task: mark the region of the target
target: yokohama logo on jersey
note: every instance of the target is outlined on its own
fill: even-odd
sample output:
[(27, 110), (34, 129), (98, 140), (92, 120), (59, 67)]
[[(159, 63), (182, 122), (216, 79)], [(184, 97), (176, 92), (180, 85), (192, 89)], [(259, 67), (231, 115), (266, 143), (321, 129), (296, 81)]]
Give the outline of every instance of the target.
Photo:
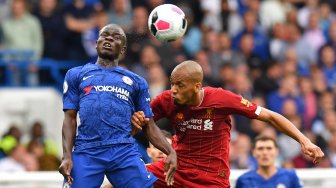
[(129, 93), (126, 89), (115, 86), (109, 86), (103, 85), (105, 86), (100, 85), (96, 86), (89, 86), (83, 89), (85, 93), (85, 95), (88, 95), (91, 91), (93, 87), (97, 92), (109, 92), (116, 93), (118, 97), (127, 101), (128, 101)]

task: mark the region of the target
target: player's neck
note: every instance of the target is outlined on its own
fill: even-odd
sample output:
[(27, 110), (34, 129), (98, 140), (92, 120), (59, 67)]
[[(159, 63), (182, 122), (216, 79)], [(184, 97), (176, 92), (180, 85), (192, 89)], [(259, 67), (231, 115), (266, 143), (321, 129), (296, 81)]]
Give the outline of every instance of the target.
[(268, 167), (260, 167), (257, 169), (257, 173), (264, 178), (267, 179), (271, 178), (277, 171), (277, 168), (275, 166), (272, 166)]
[(100, 58), (99, 57), (96, 63), (98, 65), (102, 66), (106, 68), (114, 67), (118, 66), (118, 60), (112, 60)]
[(192, 104), (197, 107), (201, 105), (203, 101), (204, 95), (204, 89), (202, 88), (198, 93), (196, 96), (195, 104)]

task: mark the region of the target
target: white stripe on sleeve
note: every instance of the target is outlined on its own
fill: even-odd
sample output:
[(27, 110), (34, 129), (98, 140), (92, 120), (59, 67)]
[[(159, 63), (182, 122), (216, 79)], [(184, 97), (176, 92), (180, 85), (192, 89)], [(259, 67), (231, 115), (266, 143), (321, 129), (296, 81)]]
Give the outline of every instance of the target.
[(259, 116), (261, 112), (262, 108), (263, 107), (257, 106), (255, 113), (255, 114)]

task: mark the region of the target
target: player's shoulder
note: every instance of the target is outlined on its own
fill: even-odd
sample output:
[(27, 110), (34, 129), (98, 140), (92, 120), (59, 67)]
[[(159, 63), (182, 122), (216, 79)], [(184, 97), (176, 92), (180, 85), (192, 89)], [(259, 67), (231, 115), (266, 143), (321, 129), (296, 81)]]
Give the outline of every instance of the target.
[(95, 64), (91, 63), (87, 63), (87, 64), (79, 66), (74, 67), (68, 70), (68, 73), (73, 74), (79, 74), (86, 71), (87, 70), (89, 70), (97, 67), (95, 67)]
[(240, 176), (239, 175), (239, 179), (243, 180), (246, 179), (252, 178), (256, 176), (257, 173), (256, 170), (250, 170), (244, 173)]
[(202, 88), (204, 89), (204, 90), (207, 96), (211, 96), (210, 98), (216, 99), (219, 98), (224, 98), (236, 95), (232, 92), (228, 90), (226, 90), (222, 88), (218, 88), (207, 86)]
[(292, 176), (296, 176), (296, 174), (295, 170), (291, 169), (278, 168), (278, 173), (279, 175)]
[(135, 81), (137, 83), (147, 83), (145, 79), (141, 76), (125, 68), (121, 67), (118, 67), (114, 70), (117, 72), (118, 72), (124, 76), (128, 77)]

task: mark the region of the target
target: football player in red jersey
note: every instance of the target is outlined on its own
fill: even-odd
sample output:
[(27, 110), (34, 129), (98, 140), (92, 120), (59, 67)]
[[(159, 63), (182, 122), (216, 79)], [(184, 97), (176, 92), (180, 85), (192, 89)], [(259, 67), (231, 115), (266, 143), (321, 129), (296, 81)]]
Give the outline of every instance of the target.
[[(201, 66), (197, 63), (193, 61), (185, 61), (175, 67), (171, 75), (171, 89), (164, 92), (155, 98), (151, 103), (155, 121), (165, 117), (169, 119), (175, 131), (172, 144), (177, 153), (178, 161), (177, 170), (175, 174), (173, 187), (180, 188), (198, 188), (202, 187), (211, 188), (217, 188), (230, 187), (229, 178), (230, 173), (229, 166), (229, 148), (231, 123), (230, 114), (239, 114), (252, 119), (256, 119), (267, 122), (294, 139), (300, 144), (303, 153), (312, 158), (314, 163), (318, 163), (324, 155), (320, 148), (315, 145), (294, 126), (288, 119), (277, 113), (257, 105), (245, 99), (241, 96), (220, 88), (206, 87), (202, 87), (203, 73)], [(164, 159), (157, 162), (147, 165), (147, 169), (160, 179), (155, 182), (155, 187), (168, 187), (165, 181), (164, 170)], [(132, 120), (134, 127), (138, 127), (145, 123), (143, 113), (138, 112), (133, 115)]]

